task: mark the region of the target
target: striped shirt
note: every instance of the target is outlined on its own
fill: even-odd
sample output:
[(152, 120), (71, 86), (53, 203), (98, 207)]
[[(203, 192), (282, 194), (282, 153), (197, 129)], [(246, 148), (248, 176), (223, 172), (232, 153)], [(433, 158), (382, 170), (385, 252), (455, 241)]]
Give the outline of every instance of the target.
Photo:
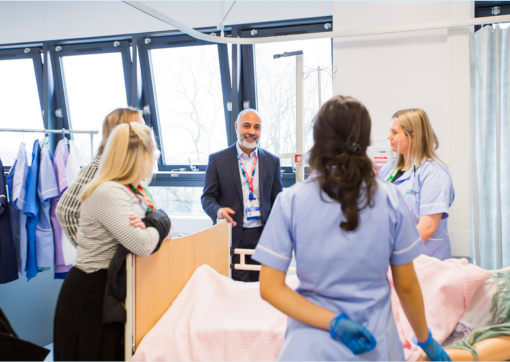
[(101, 184), (89, 195), (82, 204), (78, 232), (76, 236), (78, 254), (75, 266), (86, 273), (91, 273), (101, 269), (107, 269), (120, 243), (133, 254), (144, 257), (149, 256), (157, 246), (159, 239), (159, 232), (151, 226), (144, 229), (130, 225), (130, 216), (134, 215), (140, 218), (145, 217), (146, 210), (142, 206), (139, 198), (132, 193), (126, 186), (113, 181), (109, 181)]
[(68, 188), (59, 201), (56, 210), (56, 215), (63, 230), (71, 242), (76, 246), (76, 236), (78, 229), (81, 205), (80, 195), (85, 185), (87, 185), (95, 176), (99, 167), (100, 162), (100, 158), (96, 157), (91, 164), (88, 165), (81, 170), (76, 180)]

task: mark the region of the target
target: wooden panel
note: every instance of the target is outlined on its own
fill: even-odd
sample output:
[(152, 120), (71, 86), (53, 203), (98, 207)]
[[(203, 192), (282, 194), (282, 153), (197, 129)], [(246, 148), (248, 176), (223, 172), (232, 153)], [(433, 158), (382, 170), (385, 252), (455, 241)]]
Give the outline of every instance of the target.
[(203, 264), (207, 264), (223, 275), (228, 276), (231, 233), (231, 225), (225, 222), (214, 226), (201, 232), (172, 240), (165, 240), (158, 252), (146, 258), (136, 257), (135, 268), (135, 342), (137, 347), (145, 335), (157, 322), (168, 309), (197, 268)]

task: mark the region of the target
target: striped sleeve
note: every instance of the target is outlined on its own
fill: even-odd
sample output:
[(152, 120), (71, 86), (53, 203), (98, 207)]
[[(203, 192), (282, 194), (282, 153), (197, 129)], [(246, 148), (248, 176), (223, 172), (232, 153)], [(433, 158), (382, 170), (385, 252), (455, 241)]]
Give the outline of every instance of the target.
[(99, 167), (100, 158), (96, 158), (93, 162), (82, 169), (74, 183), (71, 184), (63, 195), (58, 203), (56, 210), (56, 215), (63, 230), (71, 242), (76, 246), (76, 237), (78, 229), (81, 207), (80, 195), (85, 185), (87, 185), (94, 177)]
[(130, 216), (136, 214), (131, 204), (129, 191), (124, 186), (114, 182), (105, 182), (97, 187), (87, 199), (87, 209), (90, 216), (104, 227), (111, 235), (116, 240), (134, 254), (139, 256), (146, 257), (150, 255), (156, 247), (159, 241), (159, 233), (155, 228), (149, 227), (145, 229), (134, 227), (130, 222)]

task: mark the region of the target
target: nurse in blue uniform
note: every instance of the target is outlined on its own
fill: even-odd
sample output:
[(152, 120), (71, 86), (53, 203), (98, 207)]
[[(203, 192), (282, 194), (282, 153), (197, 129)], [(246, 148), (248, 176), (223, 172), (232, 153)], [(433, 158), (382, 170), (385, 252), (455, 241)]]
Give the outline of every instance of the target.
[[(372, 164), (366, 153), (370, 140), (371, 119), (366, 108), (353, 98), (336, 96), (322, 106), (314, 121), (314, 145), (310, 153), (310, 164), (314, 170), (308, 179), (282, 192), (276, 200), (253, 257), (262, 264), (260, 279), (261, 297), (289, 316), (285, 341), (278, 360), (404, 360), (404, 354), (392, 313), (390, 300), (391, 290), (387, 275), (390, 265), (396, 290), (406, 315), (416, 334), (416, 341), (432, 360), (449, 360), (443, 348), (434, 340), (427, 327), (423, 304), (423, 299), (412, 261), (425, 250), (403, 197), (394, 186), (384, 181), (376, 180)], [(285, 276), (294, 252), (300, 285), (295, 292), (285, 284)]]
[(420, 109), (406, 109), (398, 112), (393, 116), (389, 139), (391, 143), (392, 151), (397, 153), (397, 159), (383, 168), (378, 175), (380, 179), (391, 182), (399, 189), (403, 196), (427, 250), (426, 255), (443, 260), (451, 258), (451, 249), (447, 223), (450, 207), (454, 200), (455, 195), (451, 175), (445, 165), (440, 161), (435, 152), (438, 147), (438, 141), (426, 113)]

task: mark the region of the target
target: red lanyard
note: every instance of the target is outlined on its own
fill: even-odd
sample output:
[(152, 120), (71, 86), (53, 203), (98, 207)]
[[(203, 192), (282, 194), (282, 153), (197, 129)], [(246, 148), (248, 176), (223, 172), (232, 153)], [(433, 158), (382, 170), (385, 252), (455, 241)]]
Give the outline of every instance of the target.
[(134, 186), (130, 185), (126, 185), (137, 197), (140, 196), (143, 200), (145, 204), (147, 210), (145, 211), (150, 212), (154, 210), (154, 208), (153, 201), (151, 196), (148, 196), (151, 194), (141, 186), (139, 185), (135, 188)]
[(253, 200), (254, 197), (253, 192), (254, 194), (254, 189), (253, 182), (256, 169), (257, 157), (256, 153), (255, 156), (252, 167), (252, 173), (250, 177), (245, 170), (244, 164), (241, 160), (239, 154), (238, 156), (238, 160), (241, 167), (241, 170), (244, 177), (249, 187), (250, 192), (249, 197), (250, 200)]

